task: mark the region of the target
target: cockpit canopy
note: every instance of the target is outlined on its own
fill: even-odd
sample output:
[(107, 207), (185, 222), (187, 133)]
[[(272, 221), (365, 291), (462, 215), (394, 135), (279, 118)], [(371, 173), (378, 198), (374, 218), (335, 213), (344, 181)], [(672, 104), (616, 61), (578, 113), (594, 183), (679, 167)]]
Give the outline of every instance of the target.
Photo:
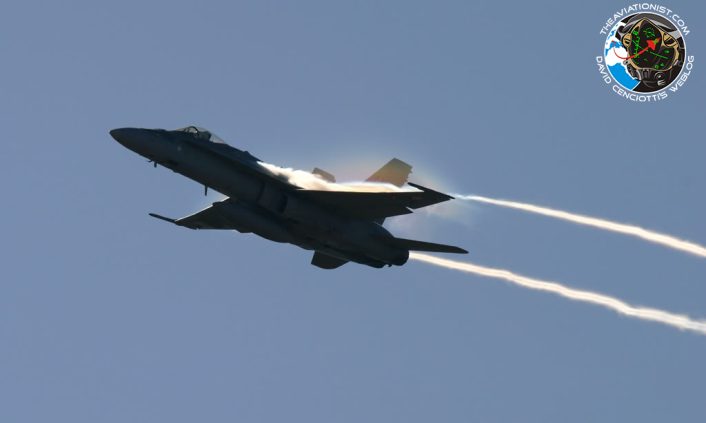
[(189, 127), (180, 128), (175, 131), (179, 131), (192, 134), (196, 138), (207, 141), (220, 144), (227, 144), (226, 142), (215, 134), (204, 128), (193, 126), (187, 126)]

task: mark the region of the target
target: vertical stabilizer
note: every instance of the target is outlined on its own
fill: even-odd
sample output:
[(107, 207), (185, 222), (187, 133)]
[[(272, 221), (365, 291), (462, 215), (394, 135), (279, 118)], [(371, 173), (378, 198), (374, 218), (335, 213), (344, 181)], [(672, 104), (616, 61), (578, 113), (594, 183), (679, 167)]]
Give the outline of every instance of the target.
[(411, 172), (412, 166), (396, 158), (394, 158), (370, 176), (366, 181), (371, 182), (389, 183), (394, 185), (400, 187), (406, 183), (409, 175)]
[[(406, 183), (411, 172), (412, 166), (396, 158), (395, 157), (365, 180), (371, 182), (388, 183), (400, 187)], [(385, 219), (381, 218), (376, 220), (378, 224), (382, 225)]]

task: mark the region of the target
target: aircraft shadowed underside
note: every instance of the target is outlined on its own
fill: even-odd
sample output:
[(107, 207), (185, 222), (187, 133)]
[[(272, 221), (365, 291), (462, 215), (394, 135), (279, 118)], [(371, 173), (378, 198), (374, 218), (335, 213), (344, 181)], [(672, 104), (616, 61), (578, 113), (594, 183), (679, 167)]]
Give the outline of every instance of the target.
[[(406, 263), (410, 250), (453, 253), (468, 253), (458, 247), (395, 237), (382, 226), (385, 218), (410, 213), (415, 209), (446, 201), (453, 197), (407, 181), (412, 166), (394, 158), (368, 178), (368, 182), (385, 183), (400, 187), (406, 184), (416, 189), (384, 192), (330, 191), (305, 189), (293, 184), (284, 176), (276, 173), (261, 165), (261, 161), (247, 152), (236, 149), (205, 129), (190, 126), (172, 131), (156, 129), (121, 128), (110, 131), (111, 136), (125, 147), (149, 159), (155, 166), (159, 164), (217, 191), (229, 197), (194, 214), (178, 219), (174, 219), (150, 213), (154, 217), (191, 229), (213, 229), (236, 230), (242, 233), (252, 233), (276, 242), (289, 243), (314, 252), (311, 264), (326, 269), (334, 269), (350, 261), (378, 268)], [(316, 167), (312, 173), (324, 181), (335, 182), (335, 176)]]

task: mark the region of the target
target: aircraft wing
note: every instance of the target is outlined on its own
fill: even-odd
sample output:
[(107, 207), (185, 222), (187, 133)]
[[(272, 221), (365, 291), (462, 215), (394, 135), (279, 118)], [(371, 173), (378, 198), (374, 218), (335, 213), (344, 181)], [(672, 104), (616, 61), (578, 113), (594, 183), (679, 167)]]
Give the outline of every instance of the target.
[(251, 231), (241, 228), (233, 224), (232, 220), (228, 219), (221, 211), (221, 204), (228, 200), (214, 203), (210, 206), (194, 214), (178, 219), (174, 219), (166, 217), (153, 213), (149, 213), (150, 216), (173, 223), (177, 225), (193, 229), (214, 229), (237, 230), (242, 233), (247, 233)]
[(454, 197), (414, 184), (410, 184), (421, 191), (381, 192), (358, 192), (299, 190), (297, 194), (325, 208), (336, 211), (342, 215), (353, 218), (370, 220), (411, 213), (411, 209), (415, 209), (450, 200)]

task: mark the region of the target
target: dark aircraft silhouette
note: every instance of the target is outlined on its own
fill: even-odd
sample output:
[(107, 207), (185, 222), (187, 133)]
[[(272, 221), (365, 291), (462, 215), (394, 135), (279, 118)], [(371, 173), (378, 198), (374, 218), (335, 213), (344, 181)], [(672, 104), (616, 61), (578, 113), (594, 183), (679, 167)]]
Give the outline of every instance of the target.
[[(223, 229), (255, 234), (272, 241), (293, 244), (305, 249), (315, 251), (311, 263), (323, 269), (334, 269), (350, 261), (378, 268), (406, 263), (410, 250), (453, 253), (468, 253), (459, 247), (393, 237), (382, 225), (386, 217), (411, 213), (415, 209), (446, 201), (454, 197), (411, 183), (407, 183), (419, 191), (373, 192), (326, 191), (304, 189), (289, 182), (286, 176), (276, 174), (262, 165), (261, 161), (248, 152), (236, 149), (205, 129), (190, 126), (176, 130), (121, 128), (110, 131), (111, 136), (125, 147), (149, 159), (155, 167), (159, 164), (203, 184), (206, 192), (209, 187), (229, 197), (187, 217), (173, 219), (150, 213), (154, 217), (191, 229)], [(397, 159), (393, 159), (366, 180), (387, 183), (400, 187), (406, 183), (412, 167)], [(333, 175), (316, 168), (312, 173), (329, 182), (335, 182)]]

